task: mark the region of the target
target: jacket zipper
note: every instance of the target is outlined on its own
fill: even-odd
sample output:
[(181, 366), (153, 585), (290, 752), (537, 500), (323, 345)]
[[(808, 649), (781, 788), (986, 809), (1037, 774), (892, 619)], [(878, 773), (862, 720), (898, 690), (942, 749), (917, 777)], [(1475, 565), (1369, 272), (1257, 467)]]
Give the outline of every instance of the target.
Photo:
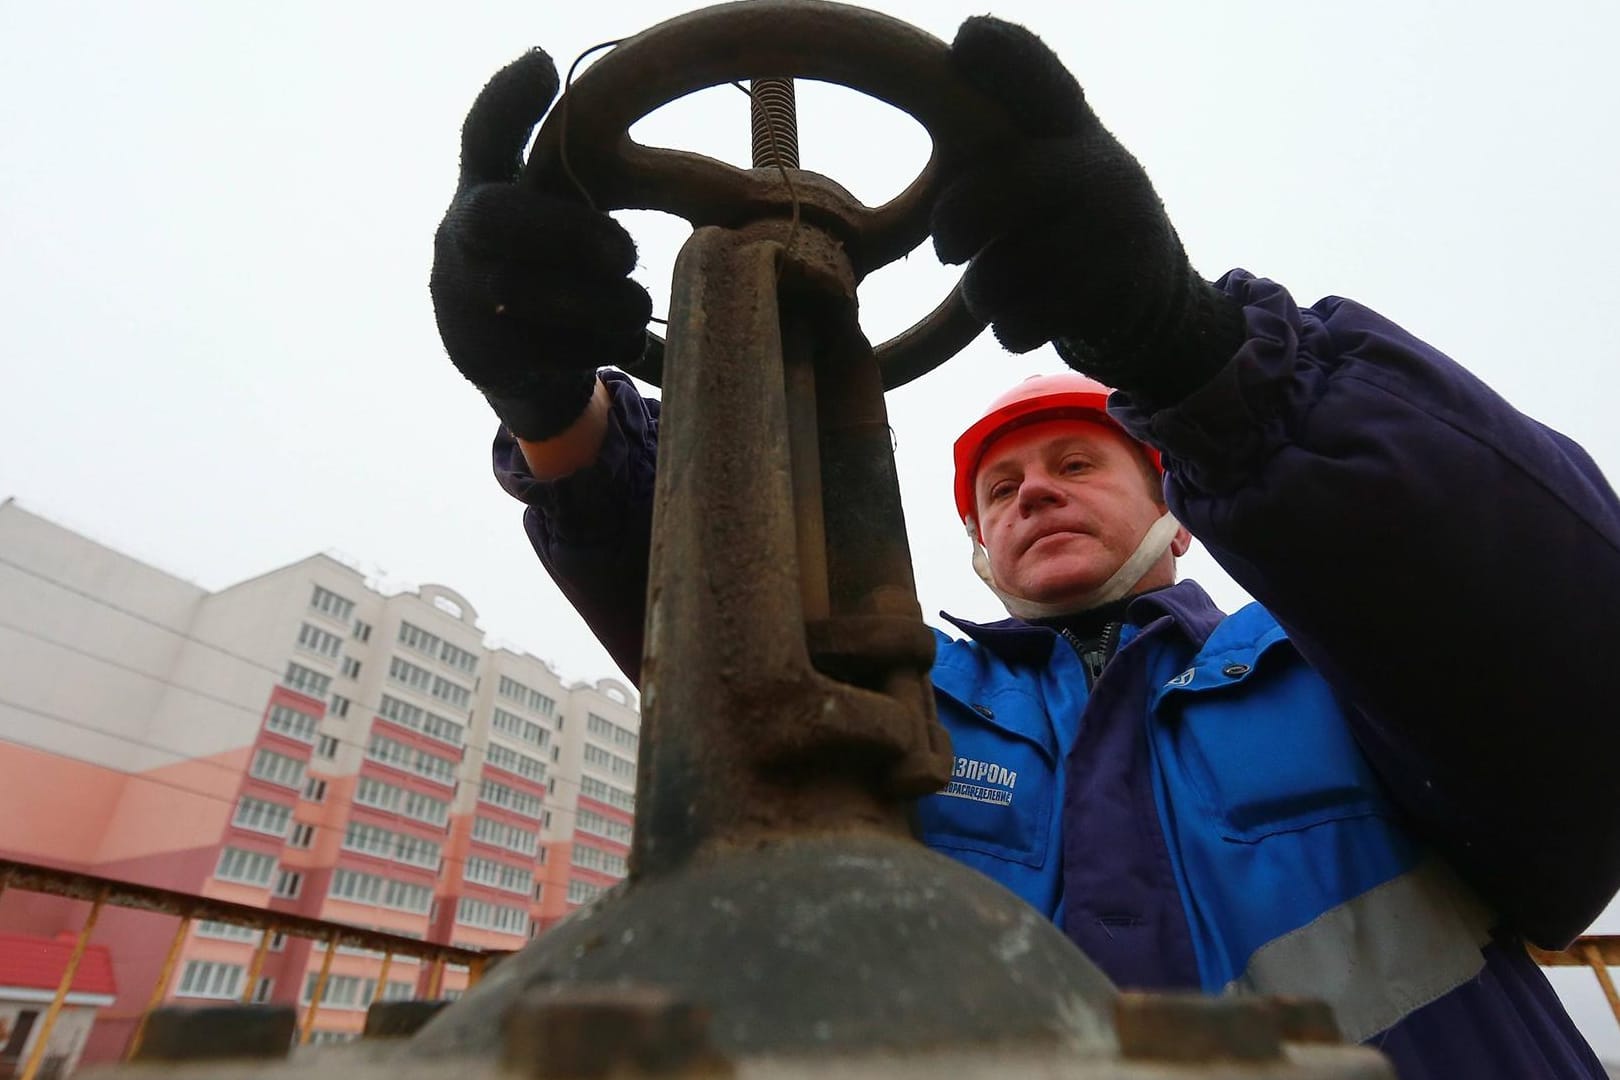
[(1094, 687), (1117, 648), (1123, 625), (1117, 621), (1106, 624), (1100, 638), (1090, 646), (1069, 629), (1062, 630), (1061, 635), (1075, 651), (1081, 660), (1087, 677), (1088, 689)]

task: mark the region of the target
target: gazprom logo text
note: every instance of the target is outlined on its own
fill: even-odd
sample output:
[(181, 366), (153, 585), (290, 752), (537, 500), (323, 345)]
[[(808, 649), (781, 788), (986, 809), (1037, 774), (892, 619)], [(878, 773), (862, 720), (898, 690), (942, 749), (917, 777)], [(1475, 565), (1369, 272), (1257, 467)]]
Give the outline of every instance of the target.
[(941, 793), (946, 796), (1005, 806), (1011, 804), (1018, 774), (998, 764), (964, 757), (957, 757), (954, 763), (952, 780)]

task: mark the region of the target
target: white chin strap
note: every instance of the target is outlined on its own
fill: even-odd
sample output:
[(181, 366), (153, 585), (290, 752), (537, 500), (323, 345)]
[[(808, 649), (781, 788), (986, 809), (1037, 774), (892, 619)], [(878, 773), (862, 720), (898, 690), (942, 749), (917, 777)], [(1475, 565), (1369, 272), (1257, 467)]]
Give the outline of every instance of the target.
[(972, 561), (975, 571), (1013, 616), (1026, 620), (1076, 614), (1098, 607), (1127, 595), (1168, 550), (1180, 526), (1168, 511), (1147, 530), (1135, 551), (1111, 576), (1096, 589), (1049, 603), (1038, 602), (1008, 593), (997, 585), (990, 567), (988, 553), (978, 538), (978, 525), (972, 516), (963, 519), (973, 547)]

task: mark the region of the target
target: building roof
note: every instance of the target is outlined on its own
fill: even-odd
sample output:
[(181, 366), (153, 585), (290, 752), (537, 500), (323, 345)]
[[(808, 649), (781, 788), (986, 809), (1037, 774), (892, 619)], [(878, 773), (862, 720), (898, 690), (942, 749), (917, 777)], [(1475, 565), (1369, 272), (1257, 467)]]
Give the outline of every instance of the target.
[[(0, 933), (0, 987), (55, 991), (70, 959), (76, 939), (76, 935), (65, 933), (52, 938)], [(116, 987), (110, 951), (106, 945), (88, 945), (75, 973), (70, 993), (116, 996)]]

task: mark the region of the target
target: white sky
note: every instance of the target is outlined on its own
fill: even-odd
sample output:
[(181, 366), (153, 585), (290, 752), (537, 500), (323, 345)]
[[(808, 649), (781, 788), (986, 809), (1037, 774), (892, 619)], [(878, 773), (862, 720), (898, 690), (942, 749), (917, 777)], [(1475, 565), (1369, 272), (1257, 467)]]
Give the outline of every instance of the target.
[[(488, 476), (491, 415), (442, 355), (426, 291), (432, 232), (454, 186), (458, 126), (476, 91), (494, 70), (535, 43), (566, 64), (590, 44), (629, 35), (683, 9), (671, 3), (470, 3), (425, 10), (385, 3), (0, 3), (0, 494), (121, 550), (213, 588), (333, 547), (406, 582), (446, 582), (473, 601), (487, 630), (554, 661), (566, 678), (612, 675), (613, 667), (534, 561), (513, 504)], [(1147, 166), (1198, 268), (1211, 277), (1239, 265), (1288, 285), (1303, 304), (1332, 293), (1365, 301), (1447, 351), (1527, 412), (1582, 441), (1611, 476), (1620, 474), (1620, 430), (1610, 419), (1620, 378), (1610, 323), (1620, 237), (1620, 79), (1612, 71), (1620, 8), (1597, 0), (1526, 4), (1366, 0), (1358, 5), (1087, 2), (1067, 5), (1007, 0), (991, 10), (1041, 32), (1080, 78), (1101, 118)], [(948, 444), (988, 398), (1024, 374), (1061, 367), (1052, 352), (1009, 358), (986, 335), (972, 350), (889, 399), (923, 606), (988, 619), (999, 609), (972, 574), (949, 500)], [(874, 204), (899, 191), (927, 156), (926, 138), (909, 119), (846, 91), (800, 86), (802, 160)], [(646, 140), (745, 161), (747, 99), (723, 87), (661, 112), (636, 130)], [(928, 311), (954, 278), (924, 250), (867, 282), (863, 324), (877, 341)], [(660, 314), (684, 224), (652, 214), (626, 214)], [(1557, 978), (1598, 1049), (1620, 1059), (1620, 1033), (1586, 972)], [(945, 39), (983, 2), (905, 0), (882, 8)], [(1196, 552), (1182, 566), (1230, 608), (1243, 595)]]

